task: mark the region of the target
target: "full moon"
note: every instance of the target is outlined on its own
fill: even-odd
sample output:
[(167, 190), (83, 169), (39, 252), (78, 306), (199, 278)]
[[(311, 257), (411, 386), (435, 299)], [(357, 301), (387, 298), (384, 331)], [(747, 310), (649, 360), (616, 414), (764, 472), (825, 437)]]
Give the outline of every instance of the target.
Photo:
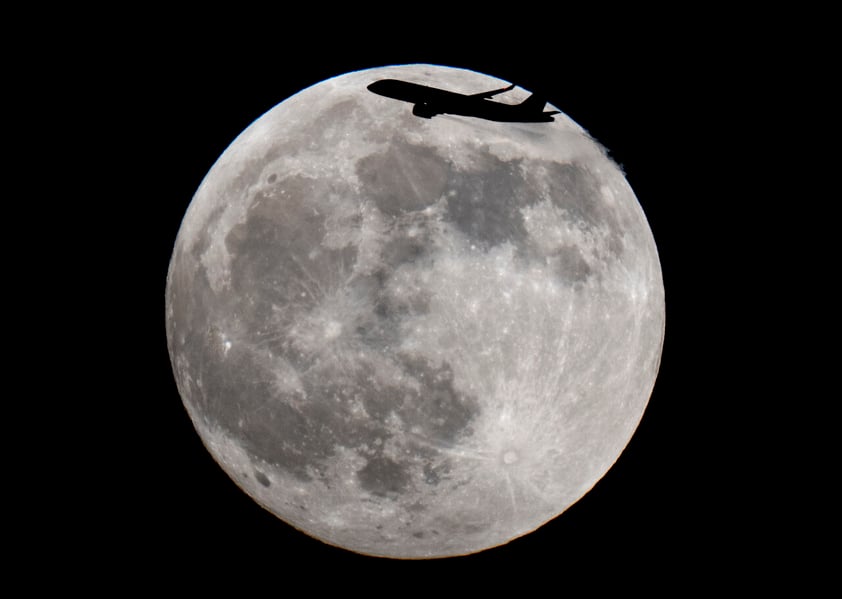
[[(442, 114), (427, 119), (412, 115), (412, 105), (367, 91), (370, 83), (388, 77), (471, 95), (502, 87), (506, 82), (472, 71), (429, 65), (404, 65), (353, 72), (311, 86), (267, 111), (232, 142), (202, 181), (181, 223), (169, 268), (165, 301), (168, 348), (179, 393), (202, 442), (226, 473), (259, 504), (293, 527), (329, 544), (363, 554), (399, 558), (429, 558), (469, 554), (507, 543), (558, 516), (589, 491), (617, 460), (640, 422), (656, 380), (664, 334), (664, 291), (657, 249), (645, 216), (622, 172), (582, 128), (561, 112), (549, 123), (506, 123)], [(531, 94), (518, 87), (494, 97), (495, 102), (518, 104)]]

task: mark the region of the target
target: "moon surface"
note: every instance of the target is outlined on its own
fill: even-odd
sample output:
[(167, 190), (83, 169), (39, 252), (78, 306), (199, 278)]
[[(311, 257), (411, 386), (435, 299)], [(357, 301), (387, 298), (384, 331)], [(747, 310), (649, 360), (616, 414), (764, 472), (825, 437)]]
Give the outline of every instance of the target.
[[(644, 412), (657, 375), (664, 336), (664, 290), (656, 246), (643, 211), (621, 171), (583, 129), (562, 113), (551, 123), (501, 123), (444, 114), (427, 120), (411, 115), (412, 105), (370, 93), (365, 86), (379, 79), (394, 78), (469, 94), (502, 87), (507, 83), (476, 72), (430, 65), (407, 65), (354, 72), (321, 82), (280, 103), (254, 122), (223, 153), (196, 191), (178, 232), (166, 283), (166, 326), (169, 352), (180, 395), (203, 443), (227, 474), (260, 505), (296, 528), (327, 543), (365, 554), (401, 558), (445, 557), (476, 552), (508, 542), (543, 525), (581, 498), (612, 466), (632, 436)], [(517, 87), (494, 100), (516, 104), (530, 94)]]

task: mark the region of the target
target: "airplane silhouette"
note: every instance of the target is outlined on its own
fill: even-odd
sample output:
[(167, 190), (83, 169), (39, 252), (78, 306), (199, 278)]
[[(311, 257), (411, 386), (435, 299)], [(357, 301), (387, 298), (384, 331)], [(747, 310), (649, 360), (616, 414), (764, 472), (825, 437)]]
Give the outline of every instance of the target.
[(508, 91), (514, 88), (514, 84), (500, 89), (468, 95), (394, 79), (382, 79), (374, 82), (367, 86), (367, 90), (382, 96), (413, 103), (412, 114), (427, 119), (439, 114), (450, 114), (474, 117), (501, 122), (554, 122), (553, 116), (561, 111), (543, 111), (546, 101), (535, 93), (517, 105), (504, 104), (488, 100), (494, 96)]

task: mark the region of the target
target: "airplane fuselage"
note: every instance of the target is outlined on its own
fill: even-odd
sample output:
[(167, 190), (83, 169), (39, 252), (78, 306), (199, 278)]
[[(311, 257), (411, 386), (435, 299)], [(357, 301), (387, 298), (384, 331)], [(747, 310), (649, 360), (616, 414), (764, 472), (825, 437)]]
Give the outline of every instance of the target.
[[(485, 94), (467, 95), (404, 81), (389, 79), (383, 79), (370, 84), (367, 88), (376, 94), (414, 104), (413, 115), (429, 118), (438, 114), (450, 114), (480, 118), (488, 120), (507, 122), (552, 122), (555, 111), (543, 112), (544, 102), (531, 97), (520, 104), (514, 105), (499, 103), (488, 99)], [(487, 92), (489, 96), (511, 88), (507, 88), (494, 92)]]

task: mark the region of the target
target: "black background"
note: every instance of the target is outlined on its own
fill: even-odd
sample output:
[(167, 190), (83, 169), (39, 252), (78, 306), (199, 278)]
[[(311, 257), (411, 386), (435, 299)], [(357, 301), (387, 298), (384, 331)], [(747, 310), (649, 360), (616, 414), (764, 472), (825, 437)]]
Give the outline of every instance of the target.
[[(51, 525), (50, 542), (30, 551), (72, 564), (74, 580), (98, 580), (104, 572), (125, 584), (161, 584), (166, 581), (216, 585), (223, 582), (281, 590), (304, 572), (319, 571), (314, 589), (369, 589), (386, 575), (401, 574), (408, 590), (459, 579), (470, 585), (505, 582), (558, 589), (622, 585), (629, 589), (670, 588), (675, 580), (690, 588), (718, 588), (739, 579), (750, 586), (780, 574), (774, 567), (782, 530), (756, 491), (774, 456), (755, 441), (754, 431), (766, 427), (755, 408), (769, 399), (756, 385), (769, 364), (758, 364), (755, 345), (771, 342), (755, 290), (768, 275), (757, 264), (753, 230), (763, 229), (751, 155), (758, 124), (752, 90), (764, 84), (774, 48), (741, 45), (739, 32), (718, 22), (696, 29), (684, 22), (654, 32), (604, 31), (585, 21), (565, 25), (561, 15), (548, 15), (559, 27), (536, 27), (537, 13), (526, 23), (426, 25), (409, 30), (399, 23), (371, 25), (341, 35), (327, 34), (317, 20), (277, 23), (252, 33), (238, 22), (207, 29), (191, 24), (104, 35), (66, 60), (56, 57), (70, 87), (82, 94), (64, 150), (81, 164), (68, 176), (84, 201), (71, 212), (88, 223), (73, 247), (92, 268), (72, 280), (79, 307), (65, 335), (68, 353), (78, 353), (67, 379), (70, 389), (89, 389), (71, 417), (84, 421), (59, 457), (71, 473), (62, 500), (49, 499), (41, 517)], [(244, 128), (283, 99), (326, 78), (357, 69), (405, 63), (432, 63), (478, 70), (541, 93), (601, 142), (624, 170), (648, 218), (660, 254), (666, 292), (666, 335), (660, 372), (644, 420), (616, 464), (584, 498), (546, 526), (504, 546), (469, 556), (442, 560), (400, 561), (360, 556), (307, 537), (263, 510), (232, 483), (204, 449), (181, 403), (171, 371), (164, 328), (164, 294), (168, 262), (181, 219), (196, 188), (219, 155)]]

